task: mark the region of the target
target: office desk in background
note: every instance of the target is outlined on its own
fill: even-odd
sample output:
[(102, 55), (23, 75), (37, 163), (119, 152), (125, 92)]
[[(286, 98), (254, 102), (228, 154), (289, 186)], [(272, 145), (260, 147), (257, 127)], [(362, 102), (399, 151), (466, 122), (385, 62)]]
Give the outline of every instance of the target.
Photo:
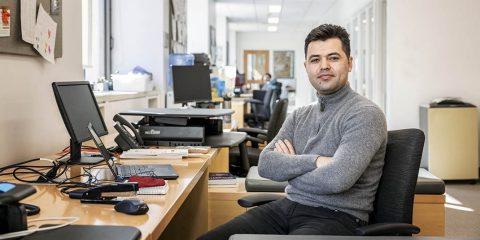
[(241, 128), (245, 127), (244, 124), (244, 118), (245, 114), (250, 112), (250, 104), (248, 104), (248, 100), (252, 98), (250, 97), (233, 97), (231, 103), (231, 109), (235, 111), (232, 115), (232, 120), (235, 120), (237, 124), (237, 128)]
[[(217, 154), (218, 150), (212, 149), (205, 158), (190, 158), (181, 161), (188, 162), (188, 166), (172, 165), (180, 177), (175, 180), (169, 180), (169, 190), (166, 195), (138, 195), (149, 205), (149, 212), (145, 215), (134, 216), (116, 212), (112, 205), (98, 204), (81, 204), (79, 200), (74, 200), (61, 193), (54, 184), (34, 185), (38, 192), (21, 202), (38, 205), (41, 209), (40, 214), (27, 218), (31, 219), (74, 216), (79, 217), (79, 221), (74, 224), (91, 225), (108, 225), (131, 226), (137, 227), (142, 233), (141, 239), (194, 239), (208, 230), (208, 167), (212, 160)], [(154, 164), (173, 163), (172, 160), (148, 159), (144, 160), (121, 160), (121, 164)], [(0, 180), (15, 182), (12, 176), (3, 176)]]

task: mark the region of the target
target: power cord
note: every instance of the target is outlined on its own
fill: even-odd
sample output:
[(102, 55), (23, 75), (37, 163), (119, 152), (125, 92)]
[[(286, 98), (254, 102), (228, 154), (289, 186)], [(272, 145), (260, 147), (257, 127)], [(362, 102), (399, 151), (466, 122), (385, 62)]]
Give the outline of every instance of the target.
[(57, 225), (46, 227), (41, 227), (41, 224), (40, 226), (34, 225), (29, 226), (29, 229), (31, 226), (31, 229), (20, 231), (3, 234), (0, 234), (0, 240), (21, 237), (29, 235), (35, 232), (39, 232), (43, 231), (52, 230), (67, 226), (74, 223), (78, 221), (80, 219), (77, 217), (60, 217), (56, 218), (51, 218), (30, 220), (28, 224), (40, 222), (55, 221), (64, 221), (64, 223)]
[(40, 212), (40, 208), (39, 207), (35, 205), (22, 203), (22, 204), (25, 208), (26, 210), (27, 216), (32, 216), (38, 214)]

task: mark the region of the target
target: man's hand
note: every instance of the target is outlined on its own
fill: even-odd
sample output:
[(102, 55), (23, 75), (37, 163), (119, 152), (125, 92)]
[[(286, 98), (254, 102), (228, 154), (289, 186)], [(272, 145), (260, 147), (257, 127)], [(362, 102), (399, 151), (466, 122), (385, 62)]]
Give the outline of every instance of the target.
[(279, 140), (275, 143), (275, 147), (274, 151), (286, 154), (295, 155), (295, 151), (292, 144), (287, 140)]
[(328, 164), (332, 159), (332, 157), (325, 157), (319, 156), (316, 160), (316, 164), (317, 168), (321, 167)]

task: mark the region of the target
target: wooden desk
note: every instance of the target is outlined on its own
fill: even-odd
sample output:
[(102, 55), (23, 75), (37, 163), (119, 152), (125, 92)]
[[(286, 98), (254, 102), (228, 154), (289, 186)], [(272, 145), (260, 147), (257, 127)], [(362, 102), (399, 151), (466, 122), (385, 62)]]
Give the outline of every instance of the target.
[[(191, 158), (182, 161), (188, 162), (188, 166), (173, 166), (180, 177), (176, 180), (169, 180), (169, 192), (165, 195), (139, 195), (148, 205), (150, 209), (146, 215), (134, 216), (116, 212), (112, 205), (94, 204), (81, 204), (79, 200), (73, 200), (64, 195), (53, 185), (36, 185), (37, 193), (27, 198), (21, 202), (37, 205), (42, 209), (39, 214), (28, 219), (57, 217), (64, 216), (75, 216), (81, 219), (75, 224), (104, 225), (118, 225), (133, 226), (139, 228), (142, 233), (142, 239), (194, 239), (207, 231), (208, 227), (208, 165), (217, 154), (218, 150), (212, 149), (208, 154), (208, 158)], [(169, 160), (136, 160), (120, 161), (124, 164), (163, 163), (169, 163)], [(13, 178), (8, 175), (0, 179), (13, 182)]]
[[(231, 109), (235, 111), (232, 115), (231, 120), (232, 118), (232, 126), (236, 125), (236, 128), (243, 128), (244, 126), (244, 116), (246, 111), (245, 108), (246, 105), (244, 101), (232, 101), (231, 104)], [(237, 122), (235, 123), (237, 124), (233, 124), (233, 121)]]
[(249, 109), (249, 104), (247, 104), (247, 100), (251, 98), (233, 97), (231, 103), (231, 109), (235, 111), (232, 115), (232, 122), (234, 119), (237, 123), (237, 128), (243, 128), (244, 126), (244, 117), (246, 112), (247, 114), (250, 110)]

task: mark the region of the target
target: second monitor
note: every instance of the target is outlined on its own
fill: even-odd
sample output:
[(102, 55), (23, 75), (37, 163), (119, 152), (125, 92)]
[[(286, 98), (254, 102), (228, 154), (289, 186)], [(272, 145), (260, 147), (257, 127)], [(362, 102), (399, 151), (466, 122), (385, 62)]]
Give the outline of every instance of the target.
[(181, 103), (185, 104), (188, 102), (205, 101), (209, 101), (212, 99), (211, 94), (210, 71), (208, 66), (194, 65), (196, 66), (172, 66), (174, 101), (176, 103)]

